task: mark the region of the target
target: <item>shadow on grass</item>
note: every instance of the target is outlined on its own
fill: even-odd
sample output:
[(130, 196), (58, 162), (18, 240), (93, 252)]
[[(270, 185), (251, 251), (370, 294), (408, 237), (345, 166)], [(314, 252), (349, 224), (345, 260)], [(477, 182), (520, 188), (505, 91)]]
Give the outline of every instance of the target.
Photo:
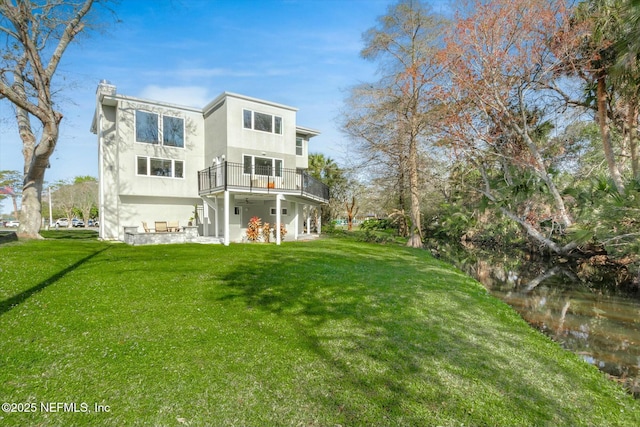
[(79, 260), (73, 264), (45, 280), (30, 288), (1, 302), (0, 303), (0, 316), (3, 315), (24, 302), (36, 293), (48, 287), (63, 278), (64, 276), (73, 271), (96, 256), (108, 249), (108, 247), (99, 250)]
[(41, 230), (39, 234), (43, 237), (47, 239), (66, 240), (96, 240), (98, 237), (98, 232), (94, 230), (86, 229), (60, 229), (58, 230)]
[(18, 241), (17, 234), (13, 231), (11, 231), (7, 232), (4, 231), (0, 232), (0, 244)]
[[(562, 405), (562, 396), (548, 395), (544, 375), (551, 382), (560, 377), (568, 384), (587, 390), (592, 384), (577, 374), (567, 373), (557, 364), (552, 352), (529, 353), (523, 350), (530, 336), (523, 321), (512, 327), (513, 315), (479, 287), (475, 289), (462, 274), (435, 262), (431, 264), (407, 251), (385, 260), (382, 251), (347, 245), (335, 249), (316, 247), (276, 256), (257, 258), (229, 273), (223, 280), (235, 291), (222, 299), (242, 299), (249, 309), (257, 309), (279, 315), (293, 325), (308, 349), (316, 354), (339, 375), (343, 384), (337, 385), (333, 395), (324, 393), (318, 396), (329, 409), (342, 413), (347, 423), (363, 423), (361, 406), (345, 397), (354, 391), (363, 396), (384, 415), (408, 425), (459, 422), (475, 424), (504, 424), (506, 420), (520, 419), (522, 424), (553, 423), (580, 424), (579, 415)], [(534, 353), (537, 360), (527, 360)], [(526, 371), (536, 375), (522, 375)], [(371, 419), (372, 424), (382, 419)], [(517, 417), (509, 418), (516, 411)]]

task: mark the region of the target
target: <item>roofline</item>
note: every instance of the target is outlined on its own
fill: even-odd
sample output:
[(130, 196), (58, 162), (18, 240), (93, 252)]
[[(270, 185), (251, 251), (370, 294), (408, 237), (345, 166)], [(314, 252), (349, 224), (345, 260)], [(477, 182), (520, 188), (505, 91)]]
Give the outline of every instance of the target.
[(113, 95), (105, 94), (101, 94), (99, 97), (99, 102), (104, 105), (110, 105), (115, 106), (118, 102), (123, 101), (141, 103), (145, 104), (178, 109), (185, 110), (198, 113), (202, 113), (203, 109), (196, 107), (189, 106), (178, 104), (143, 98), (134, 97), (125, 95), (117, 94)]
[(273, 102), (261, 99), (226, 91), (219, 95), (213, 100), (206, 105), (201, 111), (206, 115), (208, 111), (217, 105), (225, 99), (230, 97), (262, 104), (274, 107), (285, 109), (292, 111), (298, 111), (297, 108), (278, 103)]
[(296, 126), (296, 133), (302, 134), (310, 137), (314, 137), (319, 135), (322, 133), (318, 130), (301, 126)]

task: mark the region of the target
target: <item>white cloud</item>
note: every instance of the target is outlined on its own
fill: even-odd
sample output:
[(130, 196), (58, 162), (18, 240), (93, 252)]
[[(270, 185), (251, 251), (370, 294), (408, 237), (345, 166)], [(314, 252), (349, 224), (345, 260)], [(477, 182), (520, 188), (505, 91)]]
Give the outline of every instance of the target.
[(142, 89), (138, 96), (142, 98), (186, 106), (199, 107), (203, 107), (213, 99), (206, 87), (196, 86), (169, 86), (163, 87), (156, 85), (149, 85)]

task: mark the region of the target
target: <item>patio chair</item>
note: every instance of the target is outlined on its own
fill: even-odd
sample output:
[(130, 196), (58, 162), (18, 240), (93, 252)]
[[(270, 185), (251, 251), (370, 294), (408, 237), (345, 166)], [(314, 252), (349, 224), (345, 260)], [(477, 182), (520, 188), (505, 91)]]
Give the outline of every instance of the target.
[(167, 223), (166, 221), (156, 221), (155, 224), (155, 231), (158, 232), (168, 232), (168, 228)]
[(150, 229), (149, 229), (147, 224), (144, 220), (142, 223), (144, 231), (146, 232), (144, 233), (149, 233), (150, 231)]
[(169, 221), (167, 225), (170, 232), (177, 232), (180, 230), (179, 221)]

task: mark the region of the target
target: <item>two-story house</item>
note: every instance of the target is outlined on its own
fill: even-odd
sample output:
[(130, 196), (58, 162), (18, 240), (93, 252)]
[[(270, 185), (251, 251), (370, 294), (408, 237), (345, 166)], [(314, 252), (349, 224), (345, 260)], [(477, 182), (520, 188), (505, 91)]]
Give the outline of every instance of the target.
[[(286, 239), (296, 239), (303, 233), (320, 232), (320, 223), (315, 223), (317, 207), (329, 200), (328, 188), (305, 172), (308, 167), (308, 142), (320, 132), (296, 125), (296, 108), (232, 93), (223, 93), (203, 108), (186, 107), (165, 102), (142, 99), (118, 94), (115, 86), (103, 81), (97, 88), (97, 104), (91, 129), (98, 137), (100, 238), (123, 241), (125, 227), (142, 227), (143, 223), (152, 225), (157, 221), (179, 221), (182, 227), (193, 220), (200, 236), (226, 243), (244, 241), (249, 218), (257, 216), (277, 230), (282, 226), (286, 229)], [(274, 233), (273, 239), (280, 243), (280, 233)]]

